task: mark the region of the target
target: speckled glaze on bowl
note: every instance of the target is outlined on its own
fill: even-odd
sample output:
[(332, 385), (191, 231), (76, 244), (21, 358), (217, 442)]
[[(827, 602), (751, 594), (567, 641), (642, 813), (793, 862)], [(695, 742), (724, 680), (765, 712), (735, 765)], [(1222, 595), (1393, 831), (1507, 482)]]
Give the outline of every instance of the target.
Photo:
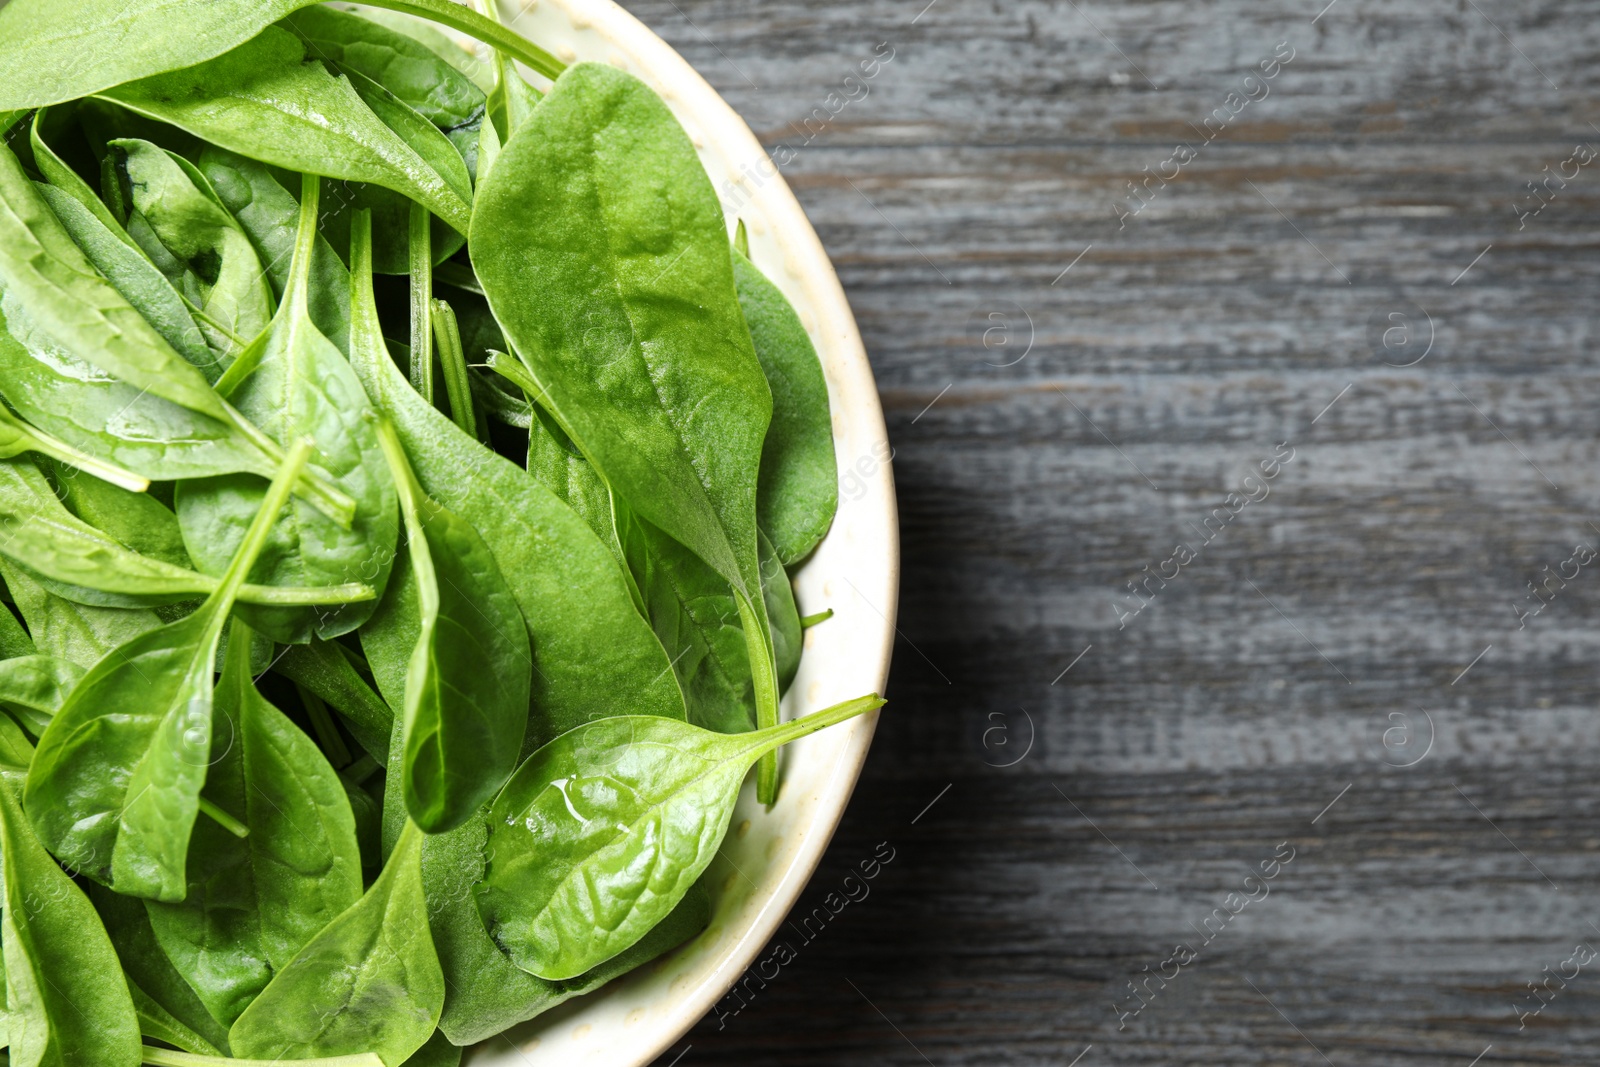
[[(808, 631), (799, 673), (782, 704), (789, 719), (885, 687), (892, 645), (899, 573), (897, 520), (886, 433), (876, 387), (854, 320), (836, 274), (798, 203), (745, 123), (673, 49), (611, 0), (501, 0), (506, 22), (565, 61), (610, 62), (642, 79), (663, 96), (694, 143), (731, 219), (737, 214), (748, 226), (751, 258), (792, 301), (820, 354), (828, 383), (841, 481), (839, 511), (830, 533), (796, 575), (796, 594), (802, 615), (833, 609), (834, 617)], [(871, 714), (796, 742), (784, 750), (782, 796), (770, 812), (755, 802), (752, 777), (746, 782), (723, 849), (708, 871), (714, 910), (709, 928), (692, 942), (590, 995), (576, 999), (470, 1050), (466, 1062), (475, 1067), (643, 1067), (667, 1049), (715, 1005), (764, 949), (818, 864), (855, 786), (877, 719)]]

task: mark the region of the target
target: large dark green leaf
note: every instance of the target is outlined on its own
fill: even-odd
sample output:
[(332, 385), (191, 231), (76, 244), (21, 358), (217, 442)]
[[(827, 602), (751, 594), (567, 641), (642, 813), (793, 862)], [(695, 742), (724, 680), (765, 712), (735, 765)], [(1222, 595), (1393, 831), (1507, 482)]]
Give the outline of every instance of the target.
[(211, 753), (214, 662), (222, 629), (237, 595), (310, 452), (310, 441), (297, 443), (272, 486), (219, 586), (192, 615), (136, 636), (95, 663), (44, 732), (27, 780), (26, 803), (37, 832), (53, 853), (74, 868), (126, 894), (164, 900), (181, 900), (186, 893), (186, 854)]
[(3, 869), (4, 902), (0, 915), (0, 950), (3, 954), (6, 997), (5, 1008), (11, 1064), (68, 1067), (136, 1067), (141, 1061), (140, 1029), (130, 994), (114, 949), (89, 900), (39, 843), (13, 793), (15, 782), (0, 782), (0, 865)]
[(532, 754), (498, 795), (490, 811), (486, 874), (474, 891), (489, 933), (520, 968), (553, 981), (577, 977), (634, 944), (676, 906), (713, 857), (725, 833), (743, 778), (760, 757), (789, 742), (883, 705), (880, 698), (868, 695), (787, 723), (744, 734), (719, 735), (682, 722), (647, 716), (622, 716), (593, 722), (562, 735)]
[[(315, 244), (319, 178), (307, 177), (302, 196), (291, 280), (268, 332), (242, 356), (218, 386), (226, 389), (238, 373), (244, 377), (229, 395), (242, 412), (279, 441), (310, 437), (316, 442), (318, 466), (357, 504), (353, 524), (344, 530), (306, 503), (292, 500), (288, 519), (273, 529), (253, 577), (260, 584), (287, 586), (340, 584), (360, 578), (382, 594), (398, 535), (395, 492), (377, 439), (371, 406), (350, 364), (309, 318), (309, 273)], [(187, 548), (202, 572), (222, 573), (260, 503), (264, 485), (253, 476), (239, 475), (180, 483), (175, 500)], [(279, 642), (304, 642), (314, 634), (326, 638), (352, 631), (369, 617), (376, 602), (364, 601), (323, 609), (245, 606), (240, 617)]]
[(807, 556), (830, 527), (837, 505), (837, 472), (827, 388), (818, 356), (800, 319), (780, 290), (737, 250), (733, 254), (735, 279), (741, 308), (772, 395), (773, 418), (763, 446), (758, 489), (758, 519), (784, 566), (792, 565)]
[(632, 604), (624, 577), (611, 554), (576, 514), (524, 470), (484, 448), (416, 394), (387, 353), (373, 304), (367, 248), (357, 223), (358, 239), (353, 243), (352, 360), (376, 406), (391, 419), (423, 491), (471, 525), (484, 538), (522, 611), (532, 638), (534, 668), (528, 743), (535, 746), (568, 728), (613, 711), (620, 700), (637, 710), (683, 718), (683, 701), (666, 654)]
[(270, 27), (221, 56), (188, 68), (117, 86), (102, 95), (130, 110), (173, 125), (223, 148), (291, 170), (383, 186), (420, 202), (459, 231), (467, 230), (471, 209), (468, 201), (374, 113), (346, 80), (330, 74), (319, 62), (308, 62), (304, 42), (279, 27)]
[(408, 824), (378, 879), (359, 901), (327, 925), (273, 979), (230, 1028), (230, 1043), (236, 1056), (278, 1061), (376, 1052), (389, 1067), (397, 1067), (427, 1042), (437, 1026), (446, 990), (429, 929), (420, 868), (422, 832)]
[(319, 931), (357, 901), (362, 893), (361, 865), (354, 819), (342, 782), (316, 744), (257, 692), (250, 675), (247, 641), (238, 640), (240, 625), (236, 620), (215, 702), (212, 763), (202, 795), (250, 828), (243, 839), (210, 821), (196, 825), (190, 849), (187, 897), (180, 903), (148, 902), (149, 917), (156, 937), (214, 1018), (229, 1025)]
[[(0, 113), (72, 100), (124, 82), (182, 68), (216, 57), (254, 36), (275, 21), (318, 0), (147, 0), (133, 18), (122, 0), (13, 0), (0, 10), (0, 39), (8, 42), (8, 74), (0, 86)], [(500, 47), (539, 72), (554, 78), (563, 68), (554, 57), (464, 5), (447, 0), (378, 0), (376, 6), (431, 19)]]
[[(737, 301), (729, 243), (719, 202), (688, 138), (665, 105), (643, 82), (614, 68), (586, 62), (568, 70), (503, 148), (479, 191), (469, 243), (475, 271), (498, 321), (537, 383), (545, 406), (615, 492), (635, 511), (707, 562), (733, 589), (752, 666), (758, 723), (776, 722), (778, 689), (760, 577), (756, 516), (757, 477), (773, 402)], [(763, 765), (761, 794), (768, 802), (776, 795), (775, 760)]]

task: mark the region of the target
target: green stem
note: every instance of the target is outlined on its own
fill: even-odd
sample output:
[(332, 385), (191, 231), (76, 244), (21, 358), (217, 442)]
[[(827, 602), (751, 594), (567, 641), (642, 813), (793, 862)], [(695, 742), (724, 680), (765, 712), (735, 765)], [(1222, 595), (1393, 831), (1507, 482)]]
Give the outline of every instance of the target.
[(150, 484), (147, 479), (83, 453), (47, 434), (29, 426), (25, 432), (25, 438), (31, 449), (102, 480), (134, 492), (144, 492)]
[(434, 396), (431, 315), (431, 236), (429, 211), (413, 201), (410, 206), (409, 227), (410, 318), (410, 378), (413, 388), (432, 404)]
[(153, 1067), (285, 1067), (290, 1061), (297, 1067), (384, 1067), (383, 1061), (377, 1054), (369, 1053), (312, 1059), (282, 1060), (241, 1059), (197, 1055), (145, 1045), (143, 1049), (143, 1064)]
[(218, 807), (213, 803), (202, 796), (199, 800), (199, 810), (237, 837), (242, 839), (247, 837), (249, 833), (248, 827), (243, 823)]
[(831, 618), (834, 614), (833, 609), (829, 608), (821, 612), (801, 617), (799, 621), (802, 629), (807, 629), (821, 623)]
[(838, 704), (795, 720), (758, 731), (758, 736), (763, 736), (762, 749), (764, 755), (773, 753), (780, 747), (800, 738), (881, 707), (887, 702), (877, 694), (868, 694)]
[(346, 583), (337, 585), (297, 587), (293, 586), (263, 586), (248, 583), (241, 588), (238, 599), (244, 603), (280, 606), (314, 606), (353, 603), (371, 600), (377, 596), (374, 587), (364, 583)]
[(456, 317), (449, 304), (442, 300), (434, 299), (430, 301), (432, 327), (453, 420), (468, 436), (477, 437), (477, 420), (474, 412), (470, 382)]
[(290, 493), (290, 489), (304, 472), (315, 444), (310, 437), (303, 437), (294, 443), (268, 488), (259, 507), (217, 589), (209, 597), (224, 607), (219, 613), (218, 625), (228, 614), (246, 577), (254, 565), (265, 545), (270, 532)]
[[(735, 589), (735, 597), (750, 663), (756, 708), (757, 730), (775, 727), (779, 721), (779, 691), (773, 652), (767, 628), (746, 594)], [(759, 801), (769, 807), (777, 797), (778, 773), (775, 747), (762, 756), (758, 766), (757, 795)]]
[(735, 249), (748, 260), (749, 255), (748, 236), (745, 221), (741, 218), (737, 222), (734, 244)]
[(513, 56), (544, 76), (555, 80), (567, 67), (553, 55), (491, 19), (477, 13), (466, 6), (447, 0), (368, 0), (375, 6), (420, 16), (454, 28)]
[(324, 752), (335, 769), (342, 768), (351, 762), (352, 756), (339, 733), (325, 704), (319, 696), (297, 683), (296, 688)]

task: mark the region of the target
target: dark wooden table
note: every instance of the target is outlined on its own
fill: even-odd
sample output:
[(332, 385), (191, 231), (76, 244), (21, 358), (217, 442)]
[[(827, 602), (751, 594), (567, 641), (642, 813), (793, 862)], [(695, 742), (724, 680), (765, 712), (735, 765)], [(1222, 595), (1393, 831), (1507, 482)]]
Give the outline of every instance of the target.
[[(1600, 855), (1600, 504), (1600, 370), (1591, 348), (1600, 284), (1600, 5), (1468, 0), (1246, 2), (639, 0), (628, 5), (713, 81), (768, 145), (795, 149), (785, 171), (840, 270), (878, 374), (896, 455), (905, 565), (891, 702), (852, 806), (800, 909), (807, 912), (885, 840), (893, 862), (739, 1014), (706, 1019), (660, 1063), (764, 1065), (1467, 1064), (1600, 1062), (1600, 957)], [(849, 83), (878, 52), (875, 77)]]

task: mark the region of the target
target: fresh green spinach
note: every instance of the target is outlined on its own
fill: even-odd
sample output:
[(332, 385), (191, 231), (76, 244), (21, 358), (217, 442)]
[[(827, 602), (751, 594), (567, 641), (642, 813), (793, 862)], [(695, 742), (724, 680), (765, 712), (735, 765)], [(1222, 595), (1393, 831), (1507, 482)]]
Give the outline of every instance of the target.
[[(771, 397), (738, 303), (729, 244), (719, 202), (689, 140), (662, 101), (636, 78), (613, 68), (587, 62), (570, 68), (507, 143), (479, 190), (469, 243), (475, 269), (498, 321), (540, 388), (541, 401), (620, 498), (711, 566), (732, 586), (751, 665), (759, 724), (777, 722), (778, 683), (761, 585), (756, 529), (756, 493), (762, 445), (771, 417)], [(763, 761), (759, 792), (769, 804), (776, 796), (776, 759)], [(525, 209), (532, 202), (545, 208), (536, 216)]]
[(310, 457), (311, 441), (297, 442), (261, 504), (220, 585), (192, 615), (136, 636), (93, 665), (42, 734), (28, 777), (25, 802), (37, 833), (53, 854), (76, 869), (126, 894), (170, 901), (184, 899), (186, 856), (212, 746), (212, 670), (222, 629), (246, 575), (254, 565), (292, 485)]
[(282, 969), (230, 1027), (229, 1041), (236, 1055), (278, 1061), (374, 1052), (390, 1067), (401, 1064), (428, 1041), (437, 1026), (444, 998), (444, 981), (430, 932), (420, 867), (423, 833), (409, 823), (375, 882), (358, 901), (327, 925)]
[(742, 779), (763, 755), (799, 738), (882, 706), (882, 698), (867, 695), (786, 723), (743, 734), (722, 735), (661, 717), (629, 715), (600, 720), (565, 733), (529, 756), (490, 808), (486, 874), (474, 892), (491, 934), (520, 968), (552, 981), (577, 977), (632, 945), (672, 910), (711, 861), (727, 828)]

